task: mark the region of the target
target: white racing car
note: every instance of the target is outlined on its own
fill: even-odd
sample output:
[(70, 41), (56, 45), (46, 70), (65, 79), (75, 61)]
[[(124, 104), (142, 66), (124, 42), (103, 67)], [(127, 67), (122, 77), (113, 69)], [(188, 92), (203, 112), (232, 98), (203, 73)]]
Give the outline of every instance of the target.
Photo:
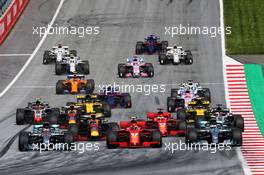
[(71, 56), (64, 57), (61, 62), (56, 62), (55, 69), (55, 70), (56, 75), (69, 74), (67, 73), (74, 74), (89, 74), (89, 63), (88, 61), (84, 61), (80, 59), (81, 58), (72, 54), (69, 55)]
[(75, 50), (69, 50), (69, 47), (67, 46), (63, 46), (60, 44), (57, 45), (59, 46), (55, 46), (50, 50), (45, 50), (43, 57), (43, 64), (48, 64), (54, 62), (60, 62), (62, 61), (64, 57), (69, 56), (71, 54), (75, 55), (76, 57), (77, 55), (77, 51)]
[(180, 46), (176, 46), (176, 45), (172, 47), (168, 47), (167, 46), (165, 54), (164, 52), (160, 54), (159, 55), (159, 61), (161, 65), (165, 65), (166, 64), (171, 63), (175, 65), (177, 65), (181, 63), (188, 65), (194, 64), (193, 63), (193, 57), (191, 51), (189, 50), (184, 51), (182, 47)]

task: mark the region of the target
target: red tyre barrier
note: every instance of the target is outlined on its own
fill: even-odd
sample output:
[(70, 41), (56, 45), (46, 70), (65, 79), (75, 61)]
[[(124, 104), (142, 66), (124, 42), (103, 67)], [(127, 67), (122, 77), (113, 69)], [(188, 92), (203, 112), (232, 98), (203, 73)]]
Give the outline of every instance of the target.
[(29, 1), (30, 0), (13, 0), (13, 1), (10, 5), (6, 11), (2, 16), (0, 19), (0, 44), (2, 44), (5, 39), (18, 19), (21, 14), (25, 8)]

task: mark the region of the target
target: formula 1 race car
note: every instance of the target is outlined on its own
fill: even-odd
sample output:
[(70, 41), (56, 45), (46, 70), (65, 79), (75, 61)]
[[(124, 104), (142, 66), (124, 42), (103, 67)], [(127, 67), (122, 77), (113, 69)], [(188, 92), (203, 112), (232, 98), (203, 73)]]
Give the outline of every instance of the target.
[(153, 54), (159, 52), (160, 52), (168, 47), (168, 41), (159, 41), (160, 38), (154, 35), (149, 35), (145, 40), (144, 42), (140, 41), (139, 40), (136, 44), (136, 48), (135, 50), (136, 54), (145, 54), (143, 53)]
[(24, 108), (18, 108), (16, 112), (16, 123), (17, 125), (30, 124), (40, 124), (44, 122), (49, 122), (52, 124), (56, 124), (57, 122), (58, 117), (60, 114), (60, 109), (58, 108), (50, 108), (48, 103), (44, 102), (43, 101), (42, 103), (40, 98), (36, 98), (36, 100), (37, 101), (28, 103), (28, 106)]
[(170, 112), (174, 112), (178, 109), (181, 109), (187, 107), (192, 100), (199, 97), (206, 101), (211, 101), (211, 96), (210, 89), (208, 88), (204, 88), (197, 83), (196, 83), (191, 80), (187, 81), (189, 82), (183, 83), (181, 84), (179, 88), (173, 89), (171, 89), (171, 96), (167, 98), (167, 110)]
[(66, 106), (72, 106), (81, 107), (82, 111), (82, 115), (86, 115), (87, 116), (91, 115), (95, 115), (98, 117), (111, 117), (111, 106), (107, 103), (104, 102), (97, 98), (97, 95), (91, 94), (87, 94), (89, 95), (81, 95), (77, 96), (77, 102), (67, 102)]
[(118, 124), (116, 123), (111, 123), (107, 121), (106, 121), (104, 117), (96, 117), (96, 115), (92, 115), (88, 117), (86, 116), (81, 116), (77, 119), (77, 123), (75, 124), (71, 124), (70, 127), (70, 132), (73, 134), (75, 142), (76, 141), (94, 141), (105, 140), (107, 131), (110, 130), (118, 130), (119, 128)]
[(77, 56), (72, 55), (74, 54), (70, 54), (70, 56), (68, 56), (62, 59), (62, 61), (58, 62), (56, 62), (55, 67), (55, 71), (56, 75), (69, 74), (67, 73), (76, 74), (76, 73), (83, 74), (89, 74), (89, 62), (87, 61), (83, 61)]
[(59, 120), (60, 128), (66, 128), (73, 134), (74, 138), (74, 140), (84, 141), (91, 140), (100, 140), (105, 138), (106, 131), (107, 131), (109, 127), (115, 127), (114, 124), (106, 122), (105, 117), (106, 116), (100, 115), (100, 116), (95, 114), (87, 115), (85, 111), (82, 107), (76, 106), (71, 106), (67, 107), (62, 107), (64, 108), (63, 112), (60, 116)]
[(212, 118), (208, 121), (201, 122), (204, 124), (199, 129), (195, 128), (191, 129), (188, 129), (186, 135), (186, 143), (207, 144), (217, 144), (222, 143), (226, 145), (235, 146), (241, 146), (242, 144), (242, 132), (239, 128), (226, 126), (223, 120), (223, 118), (219, 117), (221, 118), (215, 117), (217, 118)]
[(98, 99), (107, 103), (112, 107), (110, 108), (116, 107), (127, 108), (131, 108), (132, 104), (131, 99), (131, 97), (129, 93), (124, 93), (120, 92), (119, 88), (117, 87), (111, 86), (107, 86), (103, 88), (102, 88), (98, 94), (96, 94)]
[(120, 121), (120, 130), (110, 130), (107, 132), (106, 139), (107, 146), (109, 149), (118, 148), (118, 147), (123, 148), (138, 148), (142, 147), (147, 148), (147, 147), (158, 148), (162, 147), (162, 138), (160, 133), (158, 129), (154, 130), (148, 129), (145, 128), (145, 125), (146, 121), (142, 120), (142, 121), (134, 119), (130, 120), (132, 121)]
[(188, 65), (193, 64), (193, 56), (190, 50), (186, 50), (185, 52), (181, 46), (176, 46), (176, 45), (172, 47), (168, 47), (167, 46), (165, 54), (164, 52), (159, 54), (159, 61), (161, 65), (164, 65), (168, 63), (173, 63), (171, 64), (177, 65), (181, 63)]
[(45, 50), (43, 57), (43, 64), (48, 64), (54, 62), (60, 62), (62, 61), (64, 57), (71, 55), (69, 54), (74, 54), (72, 55), (77, 56), (77, 51), (75, 50), (69, 50), (69, 47), (67, 46), (63, 46), (60, 44), (57, 45), (59, 46), (55, 46), (50, 50)]
[(137, 78), (138, 77), (153, 77), (154, 75), (154, 69), (152, 64), (150, 63), (145, 63), (143, 59), (143, 58), (137, 56), (133, 56), (133, 57), (127, 59), (127, 63), (125, 64), (118, 64), (118, 74), (120, 78), (133, 77)]
[(190, 126), (190, 125), (195, 127), (198, 128), (200, 127), (200, 122), (208, 119), (210, 115), (209, 110), (209, 101), (206, 101), (201, 98), (196, 98), (189, 102), (187, 109), (178, 109), (177, 112), (177, 118), (181, 120), (185, 120), (188, 126)]
[(224, 123), (228, 126), (230, 127), (234, 127), (239, 128), (243, 133), (244, 129), (244, 118), (239, 114), (235, 114), (231, 113), (229, 109), (227, 108), (223, 108), (221, 104), (218, 104), (218, 105), (210, 110), (210, 115), (211, 117), (215, 117), (222, 118)]
[(150, 120), (146, 121), (146, 128), (153, 129), (159, 129), (162, 136), (184, 136), (185, 134), (186, 126), (186, 122), (181, 120), (177, 120), (171, 116), (172, 115), (168, 112), (163, 112), (162, 109), (157, 109), (160, 111), (156, 112), (147, 112), (147, 118)]
[(70, 150), (70, 147), (73, 142), (73, 135), (69, 132), (63, 132), (59, 129), (58, 125), (50, 125), (49, 123), (45, 123), (42, 125), (34, 125), (33, 128), (33, 132), (24, 132), (24, 131), (19, 134), (19, 138), (18, 145), (19, 151), (40, 150), (49, 150), (53, 149), (58, 150)]
[(56, 94), (63, 94), (68, 93), (72, 94), (81, 93), (93, 93), (95, 86), (94, 80), (93, 79), (89, 79), (85, 80), (85, 76), (83, 75), (79, 75), (75, 74), (73, 75), (69, 75), (68, 74), (67, 79), (63, 80), (58, 80), (56, 84)]
[(71, 125), (75, 125), (79, 119), (81, 114), (85, 113), (83, 108), (79, 106), (76, 106), (72, 105), (70, 106), (66, 106), (62, 107), (61, 112), (61, 113), (58, 119), (58, 123), (60, 126), (60, 128), (64, 129), (66, 128), (70, 130), (71, 126)]

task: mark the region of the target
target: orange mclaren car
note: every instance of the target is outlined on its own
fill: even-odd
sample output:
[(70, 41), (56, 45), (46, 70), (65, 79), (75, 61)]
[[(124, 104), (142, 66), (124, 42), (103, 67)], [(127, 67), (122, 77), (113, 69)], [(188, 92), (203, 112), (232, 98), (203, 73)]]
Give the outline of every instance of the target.
[(94, 80), (92, 79), (85, 79), (84, 75), (78, 75), (74, 74), (76, 75), (69, 75), (68, 74), (67, 79), (63, 80), (58, 80), (56, 84), (56, 94), (63, 94), (68, 93), (72, 94), (81, 93), (93, 93), (95, 86)]

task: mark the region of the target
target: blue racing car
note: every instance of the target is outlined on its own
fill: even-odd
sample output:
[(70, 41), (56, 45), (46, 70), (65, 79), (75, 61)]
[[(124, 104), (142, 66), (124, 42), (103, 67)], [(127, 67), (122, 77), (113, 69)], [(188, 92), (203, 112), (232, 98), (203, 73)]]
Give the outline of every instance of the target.
[(154, 35), (148, 35), (150, 36), (146, 37), (144, 42), (142, 41), (138, 41), (136, 44), (136, 48), (135, 50), (136, 54), (145, 54), (143, 53), (153, 54), (158, 53), (164, 50), (168, 47), (168, 41), (160, 41), (159, 42), (160, 38)]
[(129, 93), (122, 93), (118, 87), (112, 86), (105, 86), (107, 87), (102, 88), (98, 94), (96, 94), (98, 99), (107, 103), (113, 108), (117, 107), (122, 108), (131, 108), (132, 104), (131, 99), (131, 97)]

